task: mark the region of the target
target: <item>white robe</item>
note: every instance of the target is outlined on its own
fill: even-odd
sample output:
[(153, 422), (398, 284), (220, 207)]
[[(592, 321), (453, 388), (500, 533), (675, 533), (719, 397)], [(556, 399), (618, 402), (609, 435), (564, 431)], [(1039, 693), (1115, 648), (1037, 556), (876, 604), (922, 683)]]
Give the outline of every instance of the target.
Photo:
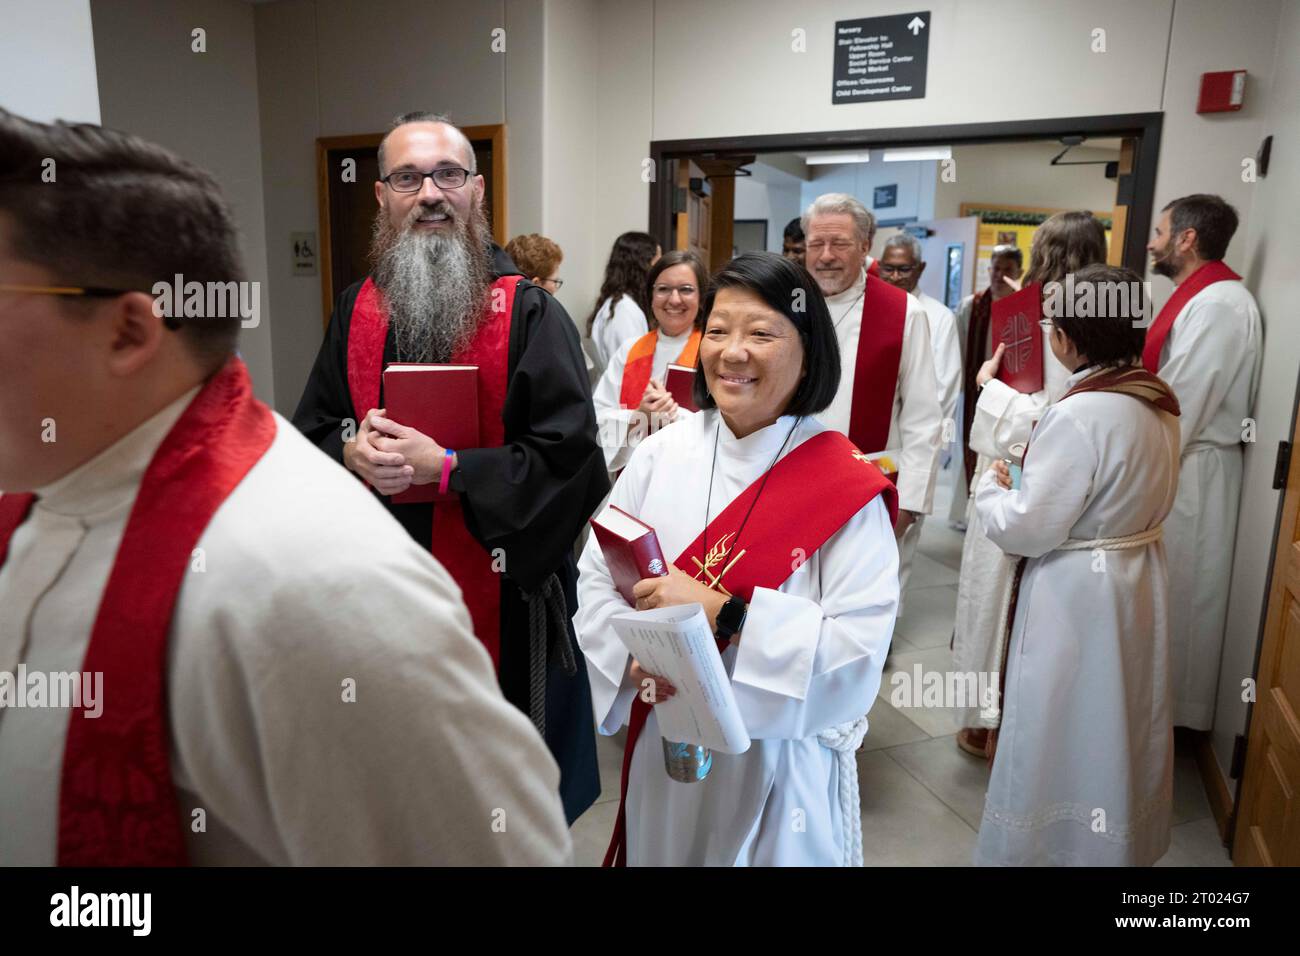
[[(929, 323), (925, 310), (913, 296), (908, 295), (899, 368), (888, 439), (886, 448), (861, 449), (871, 454), (888, 450), (897, 452), (899, 508), (922, 514), (931, 512), (939, 459), (942, 417), (938, 397), (939, 389), (930, 342)], [(847, 435), (851, 418), (853, 389), (865, 284), (865, 272), (850, 289), (826, 299), (834, 325), (840, 350), (841, 378), (835, 399), (817, 416), (825, 425)]]
[[(986, 534), (972, 496), (969, 501), (959, 577), (953, 646), (954, 667), (957, 671), (990, 672), (1002, 670), (1003, 626), (1015, 564)], [(1019, 457), (1030, 438), (1033, 422), (1043, 417), (1048, 406), (1066, 393), (1069, 374), (1051, 352), (1050, 341), (1044, 334), (1042, 344), (1045, 388), (1033, 393), (1022, 393), (994, 377), (979, 391), (968, 444), (978, 455), (973, 481), (976, 486), (994, 459)], [(964, 727), (997, 726), (997, 719), (981, 713), (979, 707), (967, 707), (959, 716)]]
[(629, 340), (644, 336), (649, 330), (645, 314), (630, 296), (623, 294), (616, 303), (608, 299), (601, 305), (593, 321), (591, 340), (597, 369), (602, 375), (611, 362), (620, 345)]
[[(180, 589), (169, 637), (167, 676), (172, 771), (191, 863), (208, 865), (555, 864), (571, 862), (572, 848), (558, 793), (559, 770), (529, 720), (502, 697), (487, 652), (473, 634), (457, 585), (357, 481), (276, 414), (276, 436), (267, 452), (225, 500), (200, 538), (202, 571), (192, 564)], [(195, 391), (189, 392), (81, 467), (41, 490), (28, 520), (15, 531), (0, 579), (0, 670), (80, 671), (103, 590), (146, 466)], [(59, 793), (68, 711), (50, 708), (0, 710), (0, 865), (51, 865), (56, 861)], [(204, 809), (206, 832), (193, 832), (193, 809)], [(344, 680), (355, 680), (355, 702), (343, 700)]]
[[(1159, 540), (1124, 550), (1054, 550), (1066, 541), (1131, 535), (1160, 525), (1172, 507), (1178, 483), (1178, 420), (1129, 395), (1084, 392), (1047, 409), (1035, 432), (1019, 490), (1003, 490), (987, 471), (977, 481), (974, 507), (994, 542), (1010, 554), (1027, 555), (1009, 650), (1003, 719), (975, 855), (979, 865), (1150, 865), (1167, 851), (1172, 800), (1173, 743), (1168, 680), (1168, 590), (1165, 551)], [(1095, 369), (1086, 369), (1070, 377), (1070, 386)]]
[[(633, 449), (646, 435), (645, 429), (651, 423), (637, 422), (639, 415), (636, 408), (624, 409), (621, 402), (622, 382), (628, 356), (637, 339), (633, 338), (622, 343), (615, 352), (612, 360), (597, 384), (593, 397), (599, 439), (605, 458), (607, 471), (617, 473), (625, 467)], [(660, 330), (652, 362), (651, 376), (663, 382), (669, 364), (674, 364), (689, 340), (693, 327), (679, 336), (669, 337)], [(679, 421), (693, 413), (681, 407), (678, 414)]]
[[(711, 773), (703, 783), (673, 782), (665, 773), (660, 733), (652, 710), (632, 757), (627, 802), (627, 856), (631, 865), (840, 865), (844, 850), (844, 827), (838, 795), (841, 782), (835, 753), (818, 741), (817, 732), (866, 715), (876, 695), (892, 632), (897, 598), (897, 556), (886, 505), (878, 498), (868, 503), (777, 589), (755, 588), (740, 641), (723, 655), (753, 745), (741, 755), (714, 753)], [(742, 439), (736, 439), (713, 409), (651, 436), (636, 449), (610, 500), (655, 528), (666, 558), (673, 562), (711, 520), (766, 471), (795, 421), (787, 417)], [(607, 621), (630, 609), (616, 591), (594, 536), (581, 554), (576, 627), (590, 672), (596, 721), (601, 734), (614, 734), (627, 723), (635, 691), (627, 676), (631, 658)], [(805, 419), (785, 452), (825, 429), (816, 419)], [(712, 507), (704, 515), (713, 471)], [(715, 433), (718, 437), (716, 472), (712, 467)]]
[(963, 449), (967, 447), (964, 423), (964, 411), (967, 399), (964, 391), (966, 344), (974, 298), (973, 294), (962, 299), (955, 316), (955, 322), (961, 359), (963, 364), (963, 372), (959, 387), (956, 408), (962, 412), (955, 416), (955, 457), (959, 465), (954, 472), (953, 492), (948, 515), (949, 522), (964, 529), (970, 493), (965, 474)]
[(1192, 297), (1178, 316), (1163, 346), (1157, 374), (1171, 386), (1181, 404), (1182, 453), (1179, 493), (1166, 529), (1172, 599), (1171, 646), (1175, 725), (1204, 730), (1212, 728), (1231, 581), (1231, 567), (1241, 495), (1244, 421), (1252, 415), (1263, 353), (1263, 329), (1255, 299), (1240, 281), (1223, 281), (1212, 284)]
[(962, 356), (954, 313), (938, 300), (927, 294), (918, 290), (916, 297), (926, 312), (942, 420), (952, 420), (956, 414), (956, 399), (961, 387), (962, 371)]
[[(953, 458), (945, 452), (961, 448), (954, 442), (943, 443), (944, 432), (954, 437), (957, 430), (955, 419), (957, 395), (961, 385), (962, 363), (955, 318), (951, 310), (936, 299), (918, 290), (916, 297), (924, 309), (927, 317), (941, 418), (939, 460)], [(899, 539), (900, 561), (900, 598), (899, 617), (903, 615), (903, 602), (925, 516), (918, 514), (914, 521)]]

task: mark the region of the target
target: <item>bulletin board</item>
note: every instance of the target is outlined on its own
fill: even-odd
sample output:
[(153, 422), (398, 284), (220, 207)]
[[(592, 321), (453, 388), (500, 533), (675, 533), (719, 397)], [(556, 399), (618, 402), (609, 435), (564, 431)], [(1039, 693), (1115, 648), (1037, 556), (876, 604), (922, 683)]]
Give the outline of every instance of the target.
[[(979, 218), (975, 270), (975, 292), (981, 291), (989, 285), (988, 269), (993, 248), (1000, 244), (1011, 244), (1022, 250), (1025, 267), (1029, 265), (1029, 255), (1033, 237), (1039, 226), (1050, 216), (1068, 210), (1051, 208), (1020, 206), (1004, 204), (967, 202), (960, 205), (960, 216), (975, 216)], [(1108, 250), (1111, 239), (1112, 214), (1092, 213), (1104, 226)]]

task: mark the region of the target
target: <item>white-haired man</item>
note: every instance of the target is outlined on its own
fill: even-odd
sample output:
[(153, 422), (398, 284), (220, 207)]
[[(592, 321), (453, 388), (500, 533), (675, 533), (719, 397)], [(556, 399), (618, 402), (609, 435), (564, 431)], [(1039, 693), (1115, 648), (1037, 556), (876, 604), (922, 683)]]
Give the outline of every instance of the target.
[(939, 456), (942, 418), (927, 315), (918, 299), (869, 272), (868, 255), (875, 232), (875, 218), (856, 198), (839, 192), (820, 196), (807, 208), (802, 219), (806, 240), (806, 264), (826, 298), (839, 342), (842, 377), (835, 399), (818, 417), (827, 425), (844, 433), (866, 454), (886, 453), (896, 469), (899, 511), (895, 529), (903, 553), (913, 546), (906, 538), (920, 533), (914, 519), (931, 511)]
[[(532, 717), (561, 766), (561, 794), (571, 823), (599, 794), (590, 688), (569, 619), (576, 608), (576, 567), (571, 546), (609, 488), (596, 428), (588, 378), (575, 325), (550, 294), (522, 278), (514, 264), (490, 239), (482, 206), (484, 186), (467, 136), (437, 113), (410, 113), (397, 118), (380, 145), (371, 276), (342, 292), (293, 421), (311, 440), (376, 490), (388, 511), (453, 574), (463, 593), (477, 634), (492, 654), (505, 697)], [(480, 448), (452, 449), (387, 414), (381, 373), (394, 361), (477, 366)], [(394, 503), (390, 498), (414, 485), (433, 484), (456, 495), (435, 503)]]
[[(924, 309), (927, 317), (942, 420), (941, 435), (946, 449), (960, 451), (961, 446), (956, 443), (956, 402), (961, 383), (962, 363), (956, 321), (953, 312), (945, 305), (919, 288), (919, 283), (926, 266), (920, 241), (908, 233), (898, 233), (887, 240), (877, 264), (880, 278), (914, 296)], [(922, 520), (919, 516), (915, 522), (917, 529), (906, 536), (900, 544), (900, 591), (906, 588)], [(955, 458), (957, 470), (963, 468), (962, 456), (944, 455), (949, 460)]]

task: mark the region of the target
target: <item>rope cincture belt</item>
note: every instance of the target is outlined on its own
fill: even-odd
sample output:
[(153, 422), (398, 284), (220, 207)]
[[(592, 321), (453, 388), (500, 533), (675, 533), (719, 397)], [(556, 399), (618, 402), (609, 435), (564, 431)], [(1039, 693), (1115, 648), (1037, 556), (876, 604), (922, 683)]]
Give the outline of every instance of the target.
[(1091, 540), (1069, 539), (1052, 550), (1065, 551), (1090, 550), (1098, 549), (1106, 551), (1126, 550), (1143, 546), (1161, 539), (1163, 524), (1125, 536), (1096, 538)]
[(525, 595), (528, 604), (530, 637), (529, 664), (530, 685), (529, 716), (537, 729), (544, 737), (546, 729), (546, 692), (547, 676), (552, 656), (557, 656), (566, 676), (574, 676), (577, 670), (576, 661), (568, 635), (568, 615), (562, 587), (555, 573), (551, 573), (536, 592)]
[(856, 759), (856, 752), (865, 737), (869, 725), (865, 715), (854, 720), (839, 724), (818, 732), (817, 739), (821, 744), (834, 752), (839, 771), (839, 794), (843, 834), (843, 866), (863, 867), (863, 853), (859, 782)]

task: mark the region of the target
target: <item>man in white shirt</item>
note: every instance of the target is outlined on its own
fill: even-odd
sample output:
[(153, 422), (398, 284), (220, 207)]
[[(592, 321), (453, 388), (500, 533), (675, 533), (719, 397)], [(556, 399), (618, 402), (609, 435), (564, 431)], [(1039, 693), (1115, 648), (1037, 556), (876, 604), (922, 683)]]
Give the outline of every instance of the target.
[(874, 216), (853, 196), (832, 193), (817, 198), (805, 211), (806, 264), (826, 298), (838, 339), (842, 372), (840, 386), (832, 405), (817, 416), (826, 425), (844, 433), (868, 455), (886, 454), (896, 471), (899, 507), (895, 530), (902, 554), (915, 547), (906, 537), (920, 535), (915, 518), (931, 512), (939, 458), (942, 415), (926, 310), (916, 298), (869, 273), (866, 266), (875, 230)]
[(922, 305), (929, 321), (930, 340), (939, 392), (939, 399), (944, 423), (952, 422), (955, 415), (956, 398), (960, 389), (962, 365), (956, 319), (951, 309), (919, 288), (919, 281), (926, 267), (920, 242), (910, 234), (900, 233), (889, 238), (885, 245), (879, 265), (879, 272), (882, 279), (913, 295)]
[[(922, 305), (927, 316), (942, 419), (941, 438), (946, 453), (942, 455), (946, 468), (955, 458), (951, 453), (956, 435), (956, 401), (961, 382), (961, 359), (956, 322), (953, 312), (941, 302), (919, 289), (919, 281), (926, 266), (920, 241), (908, 233), (897, 233), (886, 242), (878, 266), (880, 278), (914, 296)], [(906, 589), (923, 517), (917, 517), (915, 531), (906, 535), (900, 545), (900, 589)], [(964, 467), (961, 459), (956, 457), (957, 468)]]
[[(242, 319), (221, 306), (214, 286), (240, 287), (243, 276), (231, 215), (211, 175), (153, 144), (93, 125), (35, 124), (0, 110), (0, 462), (0, 682), (22, 694), (33, 679), (104, 691), (16, 706), (0, 693), (0, 865), (332, 864), (548, 864), (572, 859), (554, 761), (527, 718), (504, 700), (454, 582), (361, 485), (253, 396), (246, 368), (233, 352)], [(187, 287), (185, 307), (157, 291), (179, 274)], [(41, 182), (46, 158), (57, 162), (58, 186)], [(190, 285), (206, 292), (206, 305), (189, 300)]]
[(1217, 195), (1190, 195), (1165, 206), (1147, 250), (1152, 254), (1152, 272), (1172, 278), (1177, 288), (1147, 332), (1143, 365), (1171, 386), (1180, 403), (1181, 461), (1177, 499), (1164, 525), (1170, 583), (1170, 651), (1174, 725), (1203, 730), (1212, 728), (1230, 586), (1230, 570), (1241, 496), (1243, 439), (1256, 397), (1263, 349), (1263, 329), (1256, 301), (1237, 275), (1222, 262), (1239, 220), (1234, 209)]

